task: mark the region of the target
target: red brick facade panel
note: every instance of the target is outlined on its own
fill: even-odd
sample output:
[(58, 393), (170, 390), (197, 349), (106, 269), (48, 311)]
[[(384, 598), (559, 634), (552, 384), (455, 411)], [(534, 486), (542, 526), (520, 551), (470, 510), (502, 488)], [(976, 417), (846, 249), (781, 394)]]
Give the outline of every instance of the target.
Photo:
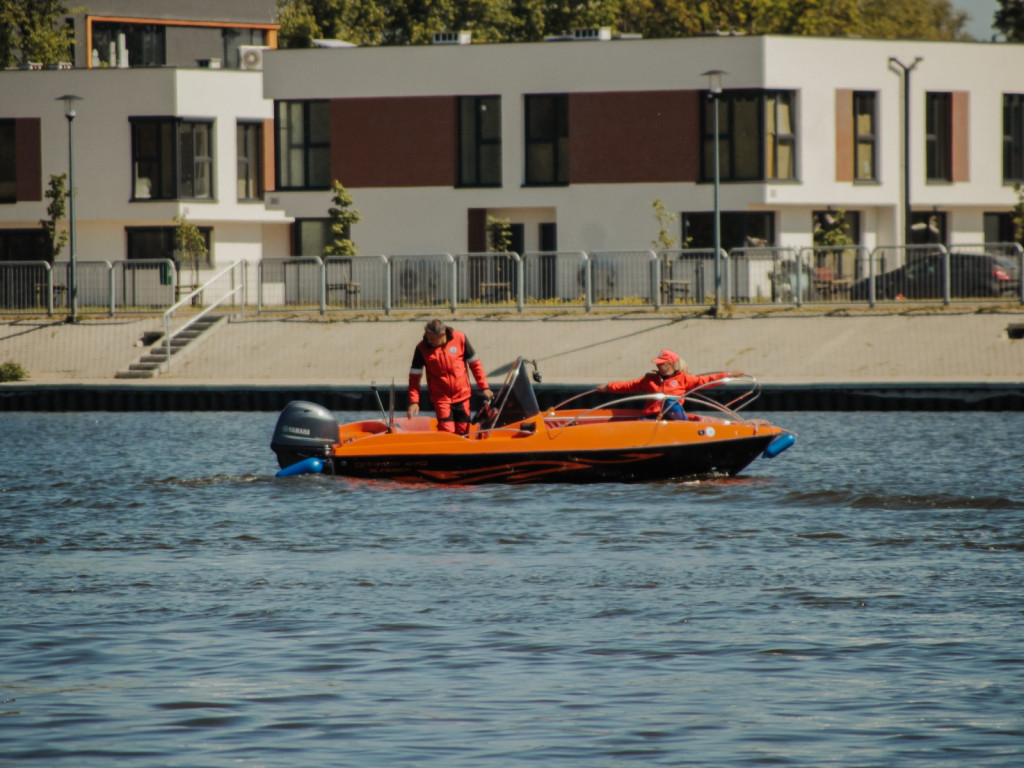
[(456, 179), (456, 147), (457, 135), (456, 102), (453, 96), (437, 97), (354, 98), (331, 100), (331, 175), (348, 188), (382, 187), (454, 186)]
[(569, 97), (570, 183), (694, 182), (698, 179), (701, 147), (699, 91), (694, 91), (572, 93)]

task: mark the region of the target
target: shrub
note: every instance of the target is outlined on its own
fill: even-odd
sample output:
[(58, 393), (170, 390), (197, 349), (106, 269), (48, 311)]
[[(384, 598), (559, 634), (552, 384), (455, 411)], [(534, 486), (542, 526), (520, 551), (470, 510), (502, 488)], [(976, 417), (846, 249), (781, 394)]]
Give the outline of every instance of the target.
[(0, 382), (8, 382), (19, 381), (27, 377), (27, 373), (21, 365), (14, 361), (8, 360), (0, 365)]

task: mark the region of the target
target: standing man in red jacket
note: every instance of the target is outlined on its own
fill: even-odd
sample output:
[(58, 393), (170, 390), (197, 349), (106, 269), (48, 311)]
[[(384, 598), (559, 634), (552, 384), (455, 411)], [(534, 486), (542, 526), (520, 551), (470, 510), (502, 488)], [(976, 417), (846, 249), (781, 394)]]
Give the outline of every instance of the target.
[(651, 361), (657, 365), (657, 371), (649, 373), (637, 380), (612, 382), (597, 387), (598, 391), (604, 392), (641, 394), (646, 393), (660, 393), (678, 397), (678, 408), (673, 405), (667, 408), (662, 400), (656, 399), (649, 401), (643, 410), (646, 418), (659, 417), (669, 420), (687, 419), (683, 407), (683, 395), (692, 389), (735, 375), (727, 372), (698, 375), (689, 374), (686, 370), (686, 364), (677, 353), (666, 349)]
[(445, 325), (440, 319), (433, 319), (426, 324), (423, 338), (416, 346), (409, 375), (409, 402), (408, 415), (411, 419), (419, 413), (420, 383), (423, 372), (427, 374), (428, 393), (435, 409), (438, 431), (466, 434), (469, 430), (471, 385), (467, 371), (471, 372), (484, 398), (488, 401), (494, 396), (488, 385), (483, 365), (465, 334)]

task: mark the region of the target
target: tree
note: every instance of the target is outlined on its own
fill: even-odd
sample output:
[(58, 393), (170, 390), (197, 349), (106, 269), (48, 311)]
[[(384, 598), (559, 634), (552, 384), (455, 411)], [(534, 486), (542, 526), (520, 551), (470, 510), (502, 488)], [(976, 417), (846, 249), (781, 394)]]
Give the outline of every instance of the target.
[[(175, 245), (180, 264), (190, 264), (192, 269), (192, 282), (193, 288), (198, 287), (199, 262), (205, 258), (208, 252), (205, 238), (197, 226), (187, 220), (185, 213), (183, 213), (173, 219), (177, 225), (175, 232)], [(180, 271), (179, 269), (177, 290), (180, 294)]]
[(488, 245), (489, 252), (504, 253), (508, 253), (511, 247), (512, 238), (511, 225), (510, 219), (487, 216), (486, 228)]
[(1017, 183), (1013, 187), (1016, 198), (1016, 202), (1011, 211), (1011, 219), (1013, 227), (1013, 233), (1014, 241), (1024, 246), (1024, 185)]
[(1019, 0), (997, 0), (999, 7), (994, 16), (994, 25), (1005, 37), (1008, 42), (1024, 42), (1024, 4)]
[(66, 211), (66, 203), (69, 197), (69, 192), (66, 188), (67, 173), (62, 173), (58, 175), (51, 174), (47, 190), (44, 195), (50, 202), (47, 207), (48, 219), (40, 220), (46, 240), (51, 263), (55, 261), (69, 238), (69, 232), (65, 230), (57, 231), (58, 222), (64, 219)]
[(358, 250), (351, 238), (351, 227), (360, 221), (362, 217), (358, 211), (351, 208), (354, 201), (352, 196), (339, 181), (335, 180), (332, 187), (332, 200), (334, 204), (328, 211), (331, 222), (330, 226), (331, 238), (325, 246), (324, 253), (328, 255), (350, 256), (358, 254)]
[(5, 67), (32, 62), (38, 62), (44, 65), (72, 60), (72, 48), (75, 43), (73, 29), (63, 23), (63, 18), (70, 13), (84, 12), (84, 9), (68, 9), (63, 0), (0, 0), (0, 65)]
[(312, 48), (313, 40), (322, 36), (319, 23), (307, 0), (277, 0), (277, 20), (280, 25), (278, 43), (281, 48)]
[(853, 245), (853, 240), (849, 232), (849, 225), (845, 220), (845, 210), (831, 212), (820, 218), (815, 217), (813, 237), (815, 246), (830, 247)]
[(679, 239), (669, 235), (669, 227), (676, 222), (676, 215), (669, 212), (659, 197), (652, 203), (659, 226), (658, 238), (651, 242), (658, 250), (669, 250), (675, 247), (678, 243)]

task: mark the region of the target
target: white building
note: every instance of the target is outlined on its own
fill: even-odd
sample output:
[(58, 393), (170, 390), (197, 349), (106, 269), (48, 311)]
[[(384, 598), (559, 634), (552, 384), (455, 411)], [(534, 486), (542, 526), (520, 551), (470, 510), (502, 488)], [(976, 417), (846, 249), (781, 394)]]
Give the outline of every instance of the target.
[[(921, 57), (909, 75), (910, 201), (915, 231), (950, 244), (1006, 240), (1011, 234), (1008, 212), (1016, 199), (1012, 184), (1024, 179), (1023, 47), (1011, 45), (783, 37), (715, 37), (668, 40), (549, 41), (544, 43), (273, 51), (265, 58), (264, 93), (278, 104), (278, 187), (272, 197), (299, 223), (322, 216), (322, 190), (335, 178), (348, 187), (363, 218), (352, 236), (365, 253), (484, 250), (482, 224), (487, 214), (512, 220), (519, 250), (599, 250), (648, 248), (659, 232), (652, 205), (657, 198), (682, 218), (675, 235), (708, 247), (713, 197), (713, 137), (706, 71), (722, 69), (720, 139), (723, 246), (730, 248), (752, 242), (798, 247), (812, 245), (814, 216), (844, 210), (858, 242), (868, 247), (904, 241), (903, 71)], [(299, 137), (309, 130), (320, 138), (304, 145)]]
[[(718, 37), (671, 40), (620, 39), (508, 44), (263, 51), (263, 71), (204, 67), (90, 68), (0, 72), (0, 260), (45, 258), (38, 248), (48, 179), (68, 169), (68, 132), (61, 95), (80, 96), (73, 122), (78, 259), (130, 259), (169, 255), (175, 217), (183, 214), (209, 237), (212, 265), (322, 252), (333, 179), (348, 187), (363, 218), (351, 235), (364, 255), (484, 251), (487, 216), (506, 218), (513, 223), (514, 251), (649, 249), (660, 229), (652, 205), (657, 198), (678, 218), (671, 234), (694, 246), (710, 246), (713, 199), (713, 145), (706, 71), (723, 69), (720, 120), (722, 243), (726, 249), (752, 242), (797, 247), (812, 245), (815, 218), (844, 210), (856, 241), (869, 248), (903, 241), (904, 168), (910, 166), (910, 205), (916, 233), (951, 245), (1010, 240), (1015, 182), (1024, 181), (1024, 47), (1014, 45), (773, 37)], [(909, 79), (909, 163), (902, 154), (904, 70), (919, 57)]]

